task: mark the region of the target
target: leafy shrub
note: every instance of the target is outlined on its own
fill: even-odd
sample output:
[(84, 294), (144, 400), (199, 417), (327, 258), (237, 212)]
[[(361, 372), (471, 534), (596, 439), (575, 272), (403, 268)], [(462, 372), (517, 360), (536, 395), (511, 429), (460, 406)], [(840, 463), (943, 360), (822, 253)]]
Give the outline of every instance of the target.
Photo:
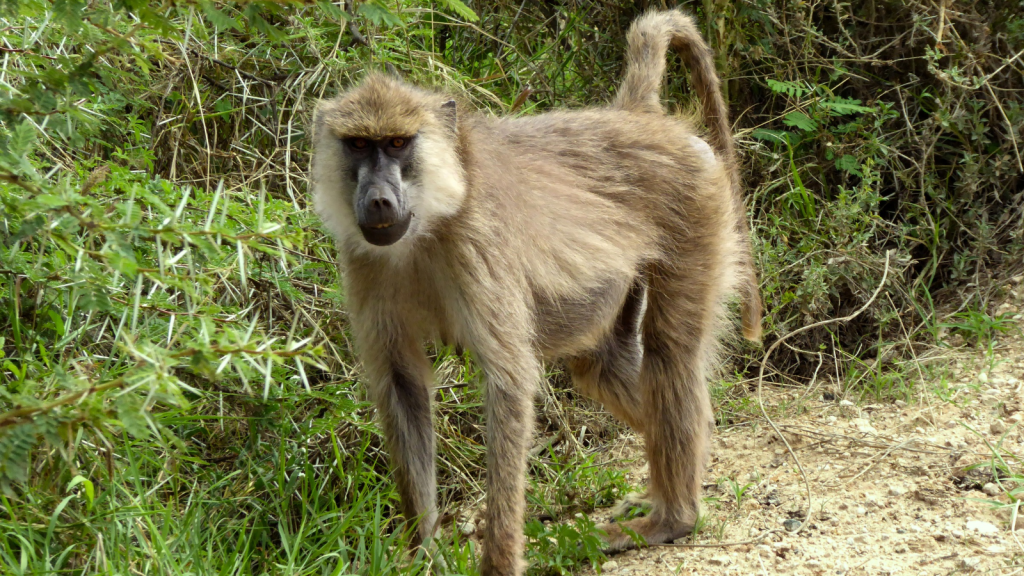
[(587, 516), (579, 515), (570, 523), (546, 525), (535, 519), (525, 525), (525, 533), (530, 542), (528, 557), (532, 572), (538, 574), (569, 574), (582, 565), (589, 565), (596, 569), (605, 558), (602, 551), (601, 532)]

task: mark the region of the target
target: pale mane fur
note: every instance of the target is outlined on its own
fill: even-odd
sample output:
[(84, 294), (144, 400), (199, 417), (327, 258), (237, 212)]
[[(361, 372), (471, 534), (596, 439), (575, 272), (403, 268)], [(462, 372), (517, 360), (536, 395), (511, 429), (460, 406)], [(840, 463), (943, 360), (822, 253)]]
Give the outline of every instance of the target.
[[(413, 544), (429, 543), (438, 528), (430, 402), (431, 365), (422, 349), (431, 338), (470, 349), (485, 374), (488, 475), (482, 574), (522, 574), (524, 476), (532, 422), (532, 401), (545, 361), (564, 361), (578, 388), (644, 435), (652, 475), (647, 497), (653, 507), (646, 517), (604, 526), (609, 551), (633, 546), (624, 525), (654, 543), (676, 539), (692, 529), (698, 510), (702, 474), (713, 418), (706, 383), (733, 294), (742, 298), (744, 333), (753, 339), (760, 335), (760, 306), (731, 135), (710, 53), (688, 15), (673, 11), (645, 14), (630, 29), (625, 81), (610, 106), (501, 119), (449, 104), (449, 96), (407, 84), (393, 76), (370, 73), (359, 86), (321, 104), (316, 113), (311, 175), (315, 209), (337, 241), (351, 325), (369, 393), (377, 406), (392, 459), (405, 516), (414, 523)], [(382, 141), (398, 136), (412, 139), (411, 159), (403, 167), (401, 189), (413, 216), (407, 232), (391, 246), (371, 245), (357, 224), (355, 201), (359, 176), (343, 142), (354, 137)], [(669, 47), (684, 55), (703, 105), (709, 143), (688, 120), (664, 115), (658, 96)]]

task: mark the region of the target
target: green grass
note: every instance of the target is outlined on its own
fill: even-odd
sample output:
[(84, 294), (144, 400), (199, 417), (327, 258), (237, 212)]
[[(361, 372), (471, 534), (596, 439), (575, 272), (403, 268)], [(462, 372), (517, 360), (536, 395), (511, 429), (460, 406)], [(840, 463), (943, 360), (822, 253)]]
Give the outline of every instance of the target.
[(735, 500), (735, 504), (737, 508), (740, 508), (744, 499), (748, 496), (748, 493), (755, 483), (746, 483), (741, 485), (740, 483), (731, 478), (725, 479), (725, 481), (730, 493)]
[(1004, 448), (1003, 444), (1007, 437), (1018, 429), (1020, 423), (1016, 423), (1007, 427), (1006, 431), (994, 442), (989, 440), (975, 429), (963, 424), (969, 431), (980, 439), (989, 453), (988, 460), (966, 466), (965, 471), (979, 469), (989, 474), (992, 482), (999, 488), (999, 496), (981, 501), (997, 509), (1006, 509), (1015, 510), (1019, 513), (1020, 500), (1024, 500), (1024, 463), (1019, 456)]

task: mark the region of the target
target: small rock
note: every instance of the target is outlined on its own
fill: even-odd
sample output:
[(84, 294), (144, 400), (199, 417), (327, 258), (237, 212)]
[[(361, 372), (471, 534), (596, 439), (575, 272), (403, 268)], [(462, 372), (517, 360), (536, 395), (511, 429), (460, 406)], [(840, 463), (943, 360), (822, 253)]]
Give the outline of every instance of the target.
[(907, 545), (903, 544), (898, 544), (894, 547), (894, 551), (897, 553), (906, 553), (909, 549)]
[(770, 546), (762, 544), (755, 547), (760, 556), (770, 556), (774, 554)]
[(932, 538), (924, 537), (920, 537), (907, 542), (908, 550), (915, 553), (921, 553), (931, 551), (938, 547), (935, 540)]
[(731, 563), (731, 559), (726, 556), (716, 556), (708, 560), (708, 564), (715, 566), (726, 566)]
[(999, 531), (996, 526), (988, 522), (976, 520), (967, 522), (966, 527), (968, 531), (974, 531), (984, 535), (997, 534)]
[(985, 484), (982, 488), (982, 492), (989, 496), (993, 497), (998, 496), (1001, 492), (998, 486), (994, 483), (989, 482)]
[(986, 552), (990, 554), (1001, 554), (1006, 551), (1005, 547), (1000, 545), (993, 545), (986, 548)]
[(996, 435), (1000, 435), (1006, 432), (1007, 428), (1006, 424), (999, 420), (994, 420), (990, 425), (989, 429), (991, 434)]
[(980, 565), (981, 561), (981, 557), (963, 557), (960, 562), (960, 568), (968, 570), (974, 570)]
[(956, 449), (963, 449), (967, 447), (966, 442), (961, 438), (956, 437), (948, 439), (944, 442), (944, 446)]
[(796, 532), (800, 528), (801, 524), (800, 520), (792, 519), (788, 519), (783, 522), (783, 526), (787, 531), (792, 532)]
[(902, 496), (906, 493), (905, 489), (899, 486), (894, 485), (889, 487), (888, 492), (889, 496), (896, 497)]
[(963, 538), (964, 534), (962, 531), (958, 530), (953, 530), (952, 529), (951, 534), (954, 538), (961, 539)]
[(615, 560), (611, 560), (606, 562), (601, 565), (601, 572), (610, 572), (615, 570), (618, 568), (618, 564)]
[(987, 373), (985, 372), (980, 372), (978, 375), (978, 380), (983, 383), (987, 383), (989, 379)]
[(854, 543), (864, 544), (868, 544), (870, 540), (867, 534), (860, 534), (853, 537)]
[(860, 515), (864, 515), (868, 512), (867, 511), (863, 506), (859, 506), (856, 510), (857, 514)]
[(844, 407), (850, 407), (854, 406), (854, 403), (848, 400), (844, 400), (839, 401), (839, 406)]
[(869, 420), (865, 418), (855, 418), (850, 421), (856, 429), (861, 433), (877, 435), (877, 430), (871, 425)]
[(476, 524), (471, 521), (467, 521), (459, 524), (459, 528), (460, 532), (464, 535), (469, 536), (475, 533), (476, 529)]

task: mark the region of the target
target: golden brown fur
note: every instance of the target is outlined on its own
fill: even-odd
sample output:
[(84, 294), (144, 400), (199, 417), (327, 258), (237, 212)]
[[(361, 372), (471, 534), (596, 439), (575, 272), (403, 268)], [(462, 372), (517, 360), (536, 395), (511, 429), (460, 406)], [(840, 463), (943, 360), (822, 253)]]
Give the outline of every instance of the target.
[[(483, 575), (522, 573), (524, 480), (533, 398), (544, 361), (566, 359), (578, 387), (645, 435), (651, 474), (649, 516), (624, 523), (651, 542), (665, 542), (688, 534), (696, 517), (701, 479), (712, 415), (705, 381), (728, 296), (743, 290), (745, 334), (756, 338), (760, 329), (759, 307), (746, 234), (728, 126), (709, 52), (688, 17), (676, 12), (647, 14), (633, 25), (625, 82), (613, 106), (501, 120), (465, 111), (449, 115), (445, 96), (408, 86), (391, 76), (371, 75), (347, 94), (323, 103), (317, 111), (312, 177), (317, 210), (337, 238), (352, 327), (371, 395), (379, 408), (407, 518), (419, 521), (415, 542), (431, 539), (435, 529), (434, 443), (430, 412), (430, 365), (421, 347), (426, 339), (439, 339), (471, 349), (485, 372), (488, 484)], [(354, 137), (415, 136), (414, 158), (402, 185), (414, 214), (408, 233), (391, 246), (374, 246), (361, 239), (353, 211), (354, 177), (341, 140)], [(663, 116), (657, 99), (667, 43), (686, 54), (708, 116), (714, 153), (688, 122)], [(610, 550), (632, 545), (617, 524), (606, 526)]]
[[(728, 110), (723, 99), (718, 78), (714, 66), (714, 55), (701, 36), (692, 19), (677, 11), (649, 12), (634, 23), (628, 34), (627, 64), (626, 77), (616, 96), (615, 105), (621, 109), (664, 113), (658, 96), (665, 69), (665, 59), (651, 55), (663, 55), (669, 46), (678, 53), (691, 72), (691, 82), (702, 104), (704, 121), (708, 128), (711, 145), (729, 171), (735, 201), (743, 205), (743, 195), (732, 135), (728, 120)], [(751, 340), (759, 340), (761, 335), (761, 304), (749, 241), (747, 239), (742, 252), (746, 274), (743, 285), (742, 315), (744, 336)], [(740, 235), (745, 239), (750, 236), (744, 215), (741, 211), (737, 224)]]

